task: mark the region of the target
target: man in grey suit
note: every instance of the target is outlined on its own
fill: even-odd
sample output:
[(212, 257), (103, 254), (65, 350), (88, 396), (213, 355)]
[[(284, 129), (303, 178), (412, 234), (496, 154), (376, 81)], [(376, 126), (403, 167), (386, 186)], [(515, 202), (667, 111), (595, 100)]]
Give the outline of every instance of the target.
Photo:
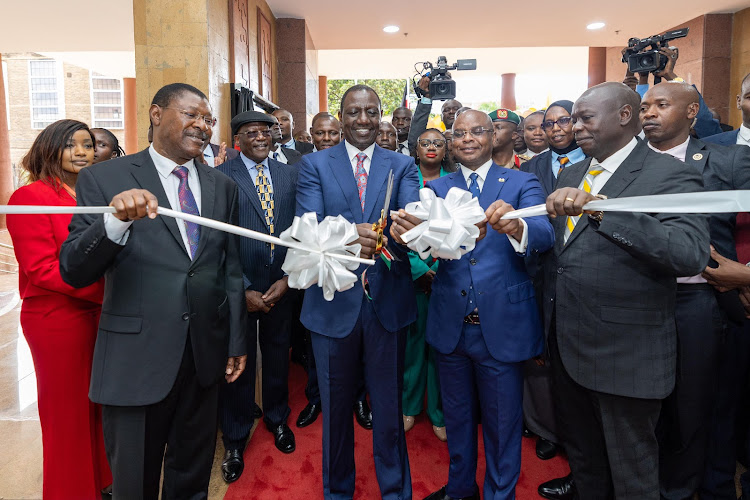
[[(659, 499), (658, 452), (655, 428), (663, 398), (670, 394), (675, 384), (676, 346), (675, 319), (676, 277), (699, 274), (709, 260), (709, 235), (707, 217), (700, 215), (630, 213), (616, 212), (581, 214), (583, 204), (601, 197), (621, 197), (702, 191), (702, 175), (673, 158), (650, 150), (644, 142), (637, 140), (639, 96), (623, 84), (610, 82), (595, 86), (584, 93), (574, 105), (572, 114), (576, 141), (589, 158), (562, 171), (556, 190), (547, 198), (547, 210), (554, 219), (556, 245), (544, 263), (544, 310), (558, 423), (580, 499)], [(553, 484), (540, 485), (541, 495), (557, 499)]]
[(162, 499), (206, 498), (215, 446), (219, 384), (223, 377), (231, 383), (242, 373), (246, 360), (244, 290), (236, 236), (156, 214), (157, 205), (233, 224), (238, 224), (238, 190), (236, 184), (218, 171), (193, 159), (199, 156), (213, 118), (206, 95), (191, 85), (177, 83), (165, 86), (156, 93), (149, 111), (153, 129), (153, 143), (148, 149), (81, 171), (76, 185), (78, 206), (114, 206), (115, 214), (74, 216), (60, 255), (61, 277), (71, 286), (84, 287), (104, 277), (106, 286), (94, 355), (89, 398), (102, 406), (105, 445), (113, 475), (114, 499), (157, 499), (163, 461), (164, 473)]

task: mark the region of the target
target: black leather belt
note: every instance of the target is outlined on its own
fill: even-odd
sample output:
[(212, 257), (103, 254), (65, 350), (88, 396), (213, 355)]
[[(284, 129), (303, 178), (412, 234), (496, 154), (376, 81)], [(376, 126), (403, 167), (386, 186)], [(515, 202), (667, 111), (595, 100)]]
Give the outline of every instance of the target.
[(702, 290), (715, 291), (714, 287), (706, 283), (677, 283), (677, 290), (687, 291)]
[(464, 317), (464, 323), (469, 324), (476, 325), (480, 324), (479, 314), (477, 312), (473, 312), (468, 315)]

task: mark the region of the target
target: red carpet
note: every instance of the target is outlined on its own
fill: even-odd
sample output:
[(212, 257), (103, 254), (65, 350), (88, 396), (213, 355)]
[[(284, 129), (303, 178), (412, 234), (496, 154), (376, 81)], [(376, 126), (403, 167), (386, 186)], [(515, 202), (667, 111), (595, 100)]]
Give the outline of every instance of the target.
[[(225, 499), (286, 500), (300, 498), (323, 498), (322, 479), (322, 416), (312, 425), (303, 429), (295, 428), (294, 421), (307, 402), (304, 393), (306, 374), (300, 366), (292, 364), (290, 371), (290, 411), (289, 424), (296, 436), (296, 451), (288, 456), (275, 449), (272, 437), (261, 422), (254, 433), (245, 452), (245, 470), (240, 480), (229, 486)], [(432, 432), (432, 426), (423, 414), (417, 418), (415, 427), (406, 434), (412, 478), (413, 500), (420, 500), (447, 483), (449, 458), (446, 444), (439, 441)], [(533, 439), (523, 439), (522, 468), (516, 492), (518, 500), (539, 499), (536, 489), (540, 483), (553, 478), (566, 475), (569, 471), (566, 460), (560, 457), (545, 461), (539, 460), (535, 455)], [(372, 454), (372, 434), (355, 424), (355, 459), (357, 472), (355, 498), (373, 500), (380, 498)], [(483, 444), (480, 431), (479, 438), (479, 465), (477, 473), (477, 481), (481, 488), (485, 472)]]

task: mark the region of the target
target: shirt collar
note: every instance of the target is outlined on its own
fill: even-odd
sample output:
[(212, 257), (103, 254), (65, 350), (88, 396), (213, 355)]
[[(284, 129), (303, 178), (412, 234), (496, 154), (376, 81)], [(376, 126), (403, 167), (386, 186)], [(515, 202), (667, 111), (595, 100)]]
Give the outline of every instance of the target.
[[(563, 154), (559, 154), (554, 151), (550, 150), (552, 157), (552, 162), (557, 161), (560, 156), (566, 156), (569, 160), (569, 164), (571, 165), (578, 162), (583, 160), (585, 157), (585, 155), (580, 147), (570, 151), (570, 152)], [(546, 152), (549, 148), (545, 150)]]
[(614, 173), (621, 164), (631, 153), (634, 150), (638, 143), (637, 139), (634, 136), (628, 144), (601, 162), (594, 158), (592, 161), (591, 166), (600, 165), (603, 169), (608, 171), (610, 174)]
[[(241, 152), (240, 156), (247, 169), (255, 169), (256, 165), (260, 163), (255, 161), (251, 159), (250, 159)], [(262, 162), (259, 162), (264, 165), (265, 169), (269, 169), (268, 160), (268, 158), (264, 158)]]
[(750, 142), (750, 128), (746, 127), (743, 123), (739, 129), (739, 133), (738, 131), (739, 136), (747, 142)]
[(345, 140), (345, 147), (347, 151), (348, 158), (353, 162), (357, 154), (364, 153), (368, 156), (366, 157), (371, 160), (374, 153), (375, 147), (375, 142), (369, 146), (364, 150), (360, 150)]
[(690, 140), (690, 136), (682, 143), (670, 149), (666, 150), (660, 150), (655, 147), (649, 142), (648, 146), (657, 153), (668, 154), (684, 162), (687, 152), (688, 145)]
[[(178, 164), (172, 160), (168, 159), (157, 152), (152, 143), (149, 147), (149, 153), (160, 176), (165, 179), (169, 178), (175, 168)], [(189, 175), (197, 175), (197, 170), (192, 159), (181, 166), (188, 168)]]
[(493, 163), (491, 158), (474, 171), (465, 166), (461, 164), (461, 171), (466, 181), (467, 186), (469, 182), (469, 178), (472, 173), (477, 173), (478, 177), (484, 182), (487, 177), (489, 170)]
[(291, 149), (294, 149), (295, 147), (295, 140), (292, 138), (286, 143), (281, 146), (286, 147)]

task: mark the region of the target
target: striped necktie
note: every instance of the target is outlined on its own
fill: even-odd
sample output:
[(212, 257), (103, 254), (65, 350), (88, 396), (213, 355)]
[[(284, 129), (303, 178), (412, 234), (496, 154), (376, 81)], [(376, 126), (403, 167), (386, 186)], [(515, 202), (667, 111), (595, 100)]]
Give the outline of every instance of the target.
[[(605, 170), (598, 164), (592, 166), (584, 178), (581, 189), (588, 193), (591, 193), (593, 182), (595, 177), (603, 172)], [(581, 216), (568, 216), (566, 220), (566, 226), (564, 236), (564, 242), (565, 244), (572, 233), (580, 217)]]
[(560, 165), (557, 173), (558, 177), (565, 167), (570, 161), (568, 157), (564, 155), (562, 155), (558, 157), (559, 165)]
[[(255, 185), (265, 217), (266, 223), (269, 229), (269, 234), (274, 236), (274, 203), (273, 190), (268, 181), (268, 179), (264, 174), (264, 166), (262, 163), (256, 165), (257, 173)], [(274, 248), (274, 244), (271, 244), (271, 251), (270, 260), (273, 261)]]
[(364, 167), (364, 162), (367, 157), (366, 153), (360, 153), (356, 155), (357, 161), (356, 168), (355, 179), (358, 189), (359, 196), (361, 203), (362, 210), (364, 213), (365, 202), (365, 198), (368, 175)]
[[(196, 201), (188, 183), (188, 170), (185, 166), (177, 165), (171, 172), (179, 178), (178, 194), (178, 198), (180, 205), (180, 210), (185, 213), (200, 216)], [(200, 225), (187, 221), (183, 221), (185, 225), (186, 233), (190, 250), (191, 259), (194, 257), (199, 245), (200, 235)]]

